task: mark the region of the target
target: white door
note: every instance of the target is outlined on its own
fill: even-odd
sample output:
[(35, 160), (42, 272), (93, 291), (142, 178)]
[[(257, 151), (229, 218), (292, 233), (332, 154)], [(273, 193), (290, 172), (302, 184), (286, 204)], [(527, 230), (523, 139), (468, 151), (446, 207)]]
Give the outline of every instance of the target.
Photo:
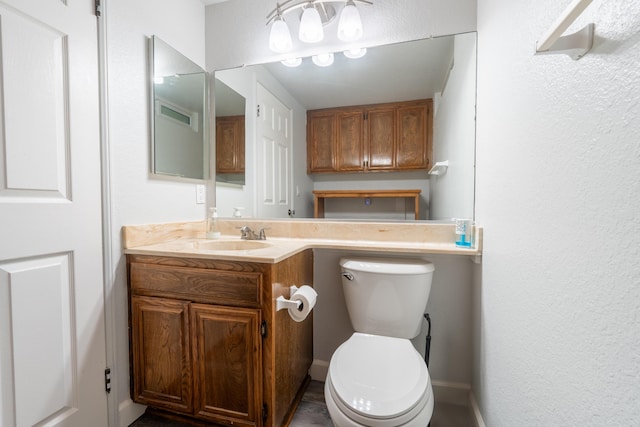
[(0, 0), (0, 423), (3, 427), (24, 426), (107, 426), (107, 402), (104, 383), (105, 345), (101, 226), (101, 205), (97, 22), (93, 12), (93, 0)]
[(291, 195), (292, 181), (292, 125), (291, 110), (259, 83), (257, 89), (257, 99), (259, 107), (259, 116), (257, 122), (257, 138), (256, 163), (258, 167), (257, 174), (257, 217), (262, 218), (279, 218), (288, 217), (293, 208)]

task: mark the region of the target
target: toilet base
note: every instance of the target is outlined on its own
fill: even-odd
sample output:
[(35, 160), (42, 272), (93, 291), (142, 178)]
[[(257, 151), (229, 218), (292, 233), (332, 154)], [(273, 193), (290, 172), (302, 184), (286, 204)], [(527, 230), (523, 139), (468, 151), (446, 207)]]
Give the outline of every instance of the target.
[(334, 400), (330, 376), (328, 375), (325, 382), (324, 395), (328, 410), (332, 421), (335, 427), (426, 427), (429, 423), (433, 413), (434, 403), (434, 398), (431, 386), (429, 385), (425, 399), (421, 403), (425, 406), (413, 418), (403, 423), (395, 424), (393, 419), (389, 420), (378, 420), (372, 419), (368, 420), (367, 424), (362, 424), (357, 422), (346, 415), (338, 406)]

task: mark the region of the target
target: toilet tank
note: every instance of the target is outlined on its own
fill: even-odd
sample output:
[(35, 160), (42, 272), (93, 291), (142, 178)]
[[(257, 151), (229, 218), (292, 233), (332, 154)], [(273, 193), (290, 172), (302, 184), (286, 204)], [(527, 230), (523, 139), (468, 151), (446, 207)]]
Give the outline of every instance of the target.
[(352, 325), (356, 332), (411, 339), (419, 334), (430, 292), (434, 267), (431, 262), (419, 259), (407, 259), (363, 257), (345, 257), (340, 260), (343, 289), (347, 308)]

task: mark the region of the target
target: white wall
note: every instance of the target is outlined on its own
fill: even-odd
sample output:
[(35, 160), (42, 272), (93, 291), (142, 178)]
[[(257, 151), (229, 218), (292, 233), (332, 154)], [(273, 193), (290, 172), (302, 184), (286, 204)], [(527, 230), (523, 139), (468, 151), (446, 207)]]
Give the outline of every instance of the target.
[[(472, 351), (471, 318), (471, 293), (473, 265), (469, 257), (454, 257), (443, 255), (432, 255), (418, 257), (432, 262), (435, 268), (430, 297), (426, 308), (432, 321), (430, 361), (429, 370), (432, 381), (443, 383), (454, 383), (458, 385), (470, 385), (472, 377), (471, 369), (472, 363), (470, 355)], [(334, 250), (314, 250), (314, 286), (319, 295), (313, 312), (314, 326), (314, 364), (328, 366), (331, 356), (340, 344), (350, 337), (353, 331), (345, 304), (341, 281), (339, 262), (341, 257), (354, 256), (353, 252)], [(426, 322), (424, 322), (422, 331), (413, 341), (418, 351), (423, 355), (425, 350)], [(406, 254), (375, 253), (359, 252), (359, 256), (389, 257), (393, 256), (406, 258)], [(315, 379), (324, 380), (323, 376)]]
[(475, 167), (475, 140), (476, 90), (476, 33), (455, 36), (453, 66), (450, 71), (445, 89), (435, 100), (433, 162), (449, 161), (449, 166), (445, 174), (438, 176), (434, 175), (430, 177), (429, 219), (440, 220), (450, 220), (454, 218), (474, 218), (474, 185), (468, 183), (474, 183)]
[(192, 127), (160, 114), (155, 114), (155, 135), (163, 135), (156, 139), (154, 155), (156, 172), (171, 175), (177, 174), (188, 178), (204, 177), (203, 145), (204, 135), (202, 109), (197, 113), (198, 127), (196, 132)]
[[(351, 190), (355, 188), (362, 190), (388, 190), (392, 189), (421, 190), (419, 198), (419, 219), (425, 220), (429, 218), (429, 195), (430, 191), (428, 175), (425, 171), (397, 172), (330, 174), (313, 174), (314, 183), (313, 190)], [(325, 218), (338, 219), (343, 218), (402, 220), (415, 218), (415, 211), (412, 202), (407, 204), (404, 199), (391, 198), (387, 199), (371, 199), (371, 205), (366, 205), (364, 199), (326, 199), (325, 204)]]
[(121, 226), (126, 225), (203, 219), (205, 215), (204, 205), (195, 205), (195, 184), (150, 179), (150, 137), (148, 37), (157, 35), (193, 61), (204, 67), (205, 60), (204, 7), (199, 0), (142, 0), (136, 1), (116, 0), (106, 3), (108, 72), (108, 126), (110, 153), (112, 236), (112, 250), (114, 283), (108, 283), (106, 298), (115, 309), (113, 322), (116, 329), (112, 333), (114, 349), (112, 371), (113, 393), (119, 409), (121, 426), (129, 425), (141, 412), (142, 407), (132, 404), (129, 398), (129, 386), (126, 272), (125, 258), (121, 248)]
[(596, 24), (596, 42), (593, 51), (577, 62), (565, 56), (533, 56), (534, 45), (569, 3), (549, 0), (530, 2), (503, 0), (478, 0), (478, 53), (477, 182), (476, 209), (478, 222), (485, 227), (481, 287), (476, 295), (477, 343), (474, 365), (474, 387), (486, 424), (493, 427), (529, 425), (543, 426), (640, 425), (640, 246), (636, 235), (640, 226), (640, 2), (595, 0), (570, 30), (577, 30), (590, 21)]

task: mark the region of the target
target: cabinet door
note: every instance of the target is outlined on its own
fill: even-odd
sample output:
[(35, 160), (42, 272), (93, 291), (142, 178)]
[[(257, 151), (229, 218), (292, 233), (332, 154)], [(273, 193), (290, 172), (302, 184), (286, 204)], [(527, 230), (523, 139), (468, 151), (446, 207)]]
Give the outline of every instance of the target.
[(189, 330), (189, 302), (159, 298), (132, 296), (131, 301), (131, 344), (133, 376), (133, 401), (140, 403), (190, 414), (193, 408), (192, 393), (191, 352)]
[(236, 142), (236, 167), (237, 173), (245, 173), (245, 152), (246, 148), (245, 125), (245, 118), (243, 115), (238, 121), (237, 135)]
[(307, 120), (307, 130), (308, 172), (332, 172), (336, 170), (336, 114), (333, 112), (309, 112)]
[(428, 112), (428, 106), (426, 102), (415, 105), (399, 107), (397, 111), (398, 130), (397, 143), (397, 169), (426, 169), (428, 166), (428, 159), (429, 145), (427, 124)]
[(200, 418), (240, 426), (259, 426), (262, 422), (262, 399), (261, 338), (259, 328), (261, 316), (259, 310), (198, 304), (191, 304), (191, 312), (192, 340), (194, 361), (195, 403), (195, 414)]
[(364, 168), (364, 145), (363, 141), (364, 137), (363, 130), (363, 110), (356, 110), (351, 112), (342, 112), (337, 115), (338, 127), (337, 143), (338, 159), (337, 171), (341, 172), (346, 171), (362, 171)]
[(368, 155), (367, 170), (376, 170), (393, 169), (395, 165), (396, 139), (396, 109), (392, 107), (370, 109), (367, 112), (368, 146)]
[(245, 148), (244, 125), (244, 116), (233, 116), (229, 117), (220, 117), (216, 118), (216, 173), (240, 173), (244, 172), (244, 152)]

